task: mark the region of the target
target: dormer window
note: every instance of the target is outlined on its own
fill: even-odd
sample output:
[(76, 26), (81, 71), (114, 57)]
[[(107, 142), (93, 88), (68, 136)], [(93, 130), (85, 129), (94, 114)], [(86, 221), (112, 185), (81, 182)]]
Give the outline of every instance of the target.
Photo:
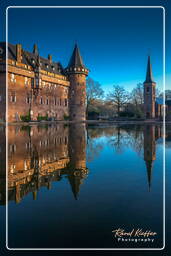
[(52, 70), (55, 70), (55, 68), (56, 67), (52, 66)]
[(46, 65), (46, 68), (50, 67), (47, 65), (49, 64), (44, 64)]

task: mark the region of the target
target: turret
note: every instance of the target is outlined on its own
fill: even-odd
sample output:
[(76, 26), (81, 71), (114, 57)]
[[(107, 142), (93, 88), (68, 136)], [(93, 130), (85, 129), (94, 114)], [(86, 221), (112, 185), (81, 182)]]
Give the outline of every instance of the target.
[(150, 56), (148, 56), (147, 70), (146, 75), (146, 80), (144, 82), (144, 112), (146, 119), (155, 118), (155, 90), (156, 84), (153, 80), (152, 73), (152, 69), (150, 60)]
[(70, 106), (69, 112), (70, 120), (80, 121), (81, 120), (86, 120), (86, 77), (88, 74), (88, 70), (83, 63), (77, 44), (76, 44), (72, 55), (68, 65), (66, 69), (65, 70), (67, 75), (70, 82), (69, 97), (69, 108)]

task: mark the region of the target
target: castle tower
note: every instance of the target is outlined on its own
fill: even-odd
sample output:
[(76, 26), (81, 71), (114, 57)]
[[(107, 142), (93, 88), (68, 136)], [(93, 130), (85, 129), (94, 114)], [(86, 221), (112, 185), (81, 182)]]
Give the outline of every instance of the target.
[(150, 56), (148, 56), (148, 61), (147, 68), (146, 79), (144, 83), (144, 108), (145, 118), (149, 119), (154, 118), (155, 118), (155, 90), (156, 84), (153, 80), (152, 75), (152, 69), (150, 61)]
[(86, 120), (86, 77), (88, 74), (88, 69), (84, 66), (78, 47), (76, 43), (74, 50), (67, 68), (65, 70), (67, 75), (70, 82), (69, 97), (69, 112), (70, 120), (80, 121), (81, 120)]
[(88, 170), (86, 167), (86, 133), (85, 124), (81, 123), (77, 124), (71, 124), (69, 128), (69, 152), (70, 162), (67, 168), (68, 168), (69, 172), (67, 177), (71, 186), (72, 191), (74, 195), (75, 199), (77, 200), (80, 189), (80, 187), (84, 180), (87, 176), (88, 172)]
[(146, 165), (147, 170), (147, 174), (149, 190), (150, 190), (151, 185), (151, 181), (153, 165), (154, 161), (156, 158), (156, 154), (155, 133), (155, 126), (153, 125), (145, 125), (144, 128), (144, 158)]

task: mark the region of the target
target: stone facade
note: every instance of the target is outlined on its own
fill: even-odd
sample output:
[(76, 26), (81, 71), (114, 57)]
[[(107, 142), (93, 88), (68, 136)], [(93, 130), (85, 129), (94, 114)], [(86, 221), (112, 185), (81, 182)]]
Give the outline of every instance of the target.
[[(74, 120), (85, 120), (86, 98), (86, 78), (88, 71), (83, 64), (77, 45), (75, 47), (70, 63), (66, 69), (63, 68), (61, 64), (52, 61), (52, 56), (49, 54), (47, 59), (40, 57), (38, 51), (37, 46), (35, 45), (32, 53), (23, 50), (21, 45), (14, 45), (8, 44), (8, 51), (8, 107), (7, 122), (16, 122), (29, 118), (36, 121), (41, 119), (56, 120), (63, 120), (67, 119)], [(0, 120), (5, 121), (5, 107), (6, 75), (5, 43), (0, 43), (0, 50), (0, 80), (1, 84), (0, 89), (0, 107), (2, 110), (0, 114)]]

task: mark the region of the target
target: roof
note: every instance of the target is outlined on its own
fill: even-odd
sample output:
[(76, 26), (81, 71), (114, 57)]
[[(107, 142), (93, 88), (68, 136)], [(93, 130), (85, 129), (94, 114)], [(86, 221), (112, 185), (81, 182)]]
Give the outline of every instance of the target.
[(156, 98), (156, 103), (162, 105), (163, 105), (163, 98)]
[(152, 83), (153, 82), (154, 84), (152, 73), (152, 68), (150, 58), (150, 56), (148, 56), (147, 70), (146, 75), (146, 79), (144, 83)]
[[(40, 61), (41, 69), (52, 73), (59, 74), (63, 74), (64, 70), (60, 62), (51, 62), (48, 58), (44, 58), (40, 56), (39, 56), (37, 47), (35, 44), (34, 47), (33, 52), (29, 52), (23, 49), (22, 50), (22, 63), (28, 65), (34, 66), (34, 62), (35, 64), (38, 60), (38, 56), (40, 59)], [(17, 61), (16, 45), (15, 45), (8, 43), (8, 58), (12, 60)], [(0, 48), (4, 49), (3, 50), (2, 57), (5, 61), (6, 57), (5, 55), (6, 51), (6, 44), (5, 42), (1, 42), (0, 44)]]
[[(164, 103), (163, 98), (156, 98), (156, 103), (160, 105), (163, 105)], [(165, 105), (171, 106), (171, 100), (165, 100)]]
[(71, 67), (73, 68), (78, 67), (85, 68), (84, 64), (83, 63), (82, 57), (81, 57), (79, 49), (77, 45), (76, 43), (71, 57), (68, 65), (67, 68), (71, 68)]

